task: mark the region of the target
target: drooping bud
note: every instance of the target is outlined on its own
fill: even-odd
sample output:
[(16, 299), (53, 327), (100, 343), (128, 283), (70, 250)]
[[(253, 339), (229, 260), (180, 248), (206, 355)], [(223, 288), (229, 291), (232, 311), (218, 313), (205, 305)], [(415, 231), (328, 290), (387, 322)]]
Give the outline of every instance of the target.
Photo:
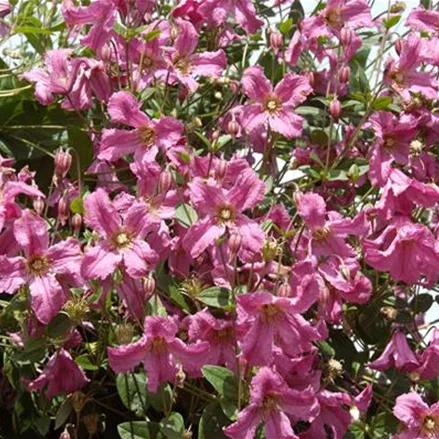
[(235, 136), (239, 133), (239, 129), (240, 127), (237, 121), (233, 119), (234, 120), (229, 121), (227, 128), (228, 131), (230, 135)]
[(143, 284), (146, 298), (150, 298), (153, 294), (155, 290), (156, 284), (154, 278), (151, 277), (147, 277), (144, 281), (144, 283)]
[(45, 205), (43, 200), (39, 197), (33, 201), (33, 205), (34, 209), (38, 215), (41, 215), (43, 211)]
[(71, 439), (71, 436), (68, 431), (66, 427), (63, 432), (60, 434), (59, 439)]
[(216, 164), (215, 167), (215, 175), (217, 179), (223, 179), (225, 176), (227, 172), (227, 169), (228, 165), (227, 161), (223, 159), (219, 159)]
[(344, 46), (346, 47), (347, 46), (351, 43), (354, 36), (354, 32), (350, 29), (346, 27), (343, 27), (340, 32), (340, 43)]
[(276, 29), (271, 29), (269, 35), (269, 40), (270, 46), (274, 51), (276, 54), (278, 51), (282, 46), (283, 38), (281, 33)]
[(329, 110), (332, 117), (336, 122), (338, 121), (341, 115), (342, 111), (342, 109), (340, 101), (336, 98), (335, 98), (331, 101), (330, 105)]
[(392, 5), (391, 5), (389, 13), (394, 13), (396, 14), (404, 12), (407, 6), (406, 3), (401, 1), (402, 2), (397, 2)]
[(230, 252), (234, 255), (237, 253), (241, 245), (242, 241), (242, 237), (240, 233), (235, 232), (231, 234), (228, 244)]
[(165, 193), (168, 192), (172, 185), (172, 175), (170, 171), (166, 169), (160, 175), (159, 183), (160, 191)]
[(71, 166), (72, 162), (72, 158), (71, 154), (67, 151), (65, 151), (61, 148), (59, 148), (56, 153), (54, 161), (55, 169), (55, 173), (58, 178), (64, 178), (67, 174)]
[(340, 83), (344, 84), (349, 82), (351, 74), (351, 71), (349, 66), (344, 66), (340, 68), (339, 73), (339, 79)]
[(211, 137), (212, 141), (216, 141), (220, 136), (220, 132), (218, 130), (214, 130), (211, 135)]
[(65, 196), (62, 196), (59, 200), (57, 205), (58, 211), (58, 216), (61, 222), (63, 225), (68, 216), (69, 212), (69, 207), (68, 202)]
[(264, 261), (268, 262), (273, 260), (276, 256), (278, 251), (278, 243), (273, 239), (269, 239), (264, 242), (262, 249), (262, 253)]
[(72, 227), (74, 232), (77, 233), (78, 233), (81, 227), (82, 223), (82, 217), (80, 214), (76, 213), (77, 214), (74, 214), (71, 221), (72, 221)]
[(183, 388), (186, 377), (186, 375), (182, 368), (180, 368), (176, 374), (175, 377), (175, 385), (179, 388)]

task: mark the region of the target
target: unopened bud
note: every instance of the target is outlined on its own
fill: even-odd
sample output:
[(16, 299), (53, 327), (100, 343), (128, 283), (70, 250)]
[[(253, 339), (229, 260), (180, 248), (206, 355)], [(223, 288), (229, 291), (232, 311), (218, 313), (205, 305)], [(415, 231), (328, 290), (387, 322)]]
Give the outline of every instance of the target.
[(405, 2), (396, 2), (395, 4), (391, 5), (389, 13), (399, 13), (404, 12), (407, 6)]
[(308, 80), (311, 87), (313, 87), (315, 82), (314, 72), (309, 71), (305, 73), (305, 76)]
[(183, 388), (186, 377), (186, 375), (184, 371), (180, 368), (176, 374), (175, 377), (175, 385), (180, 388)]
[(68, 428), (64, 429), (64, 431), (60, 434), (59, 439), (71, 439), (71, 436), (68, 431), (67, 429)]
[(155, 280), (151, 277), (147, 277), (144, 281), (144, 283), (143, 284), (146, 297), (147, 298), (151, 297), (155, 290), (155, 286), (156, 286)]
[(329, 109), (331, 115), (335, 121), (338, 121), (341, 115), (342, 111), (342, 109), (340, 101), (336, 98), (335, 98), (331, 101)]
[(340, 68), (339, 73), (339, 79), (340, 83), (344, 84), (349, 82), (351, 74), (351, 71), (349, 66), (344, 66)]
[(164, 170), (160, 175), (159, 183), (160, 191), (163, 192), (168, 192), (172, 185), (172, 175), (170, 171), (168, 170)]
[(175, 26), (171, 26), (169, 34), (171, 40), (176, 40), (179, 34), (179, 31), (177, 27)]
[(71, 221), (72, 221), (72, 227), (74, 232), (77, 233), (78, 233), (81, 227), (82, 223), (82, 217), (80, 214), (76, 213), (77, 214), (74, 214)]
[(217, 179), (223, 179), (225, 176), (227, 172), (228, 165), (227, 161), (223, 159), (219, 159), (216, 164), (215, 167), (215, 175)]
[(121, 345), (128, 344), (132, 341), (134, 334), (134, 329), (132, 325), (128, 323), (123, 323), (115, 328), (115, 334), (117, 343)]
[(211, 135), (211, 139), (214, 141), (216, 141), (220, 136), (220, 132), (218, 130), (214, 130)]
[(38, 198), (33, 201), (33, 205), (34, 209), (38, 215), (41, 215), (43, 211), (45, 205), (43, 200), (40, 198)]
[(235, 136), (239, 133), (239, 127), (240, 129), (238, 122), (235, 121), (237, 120), (231, 120), (228, 124), (227, 128), (230, 135)]
[(278, 289), (278, 296), (283, 297), (290, 297), (292, 292), (291, 286), (287, 283), (285, 282), (281, 284)]
[(395, 50), (398, 55), (400, 55), (402, 51), (403, 46), (403, 42), (402, 39), (397, 39), (395, 42)]
[(269, 39), (270, 46), (273, 50), (274, 48), (275, 53), (281, 48), (283, 40), (282, 34), (276, 29), (270, 30)]
[(63, 217), (67, 217), (69, 210), (68, 202), (64, 196), (63, 196), (59, 199), (58, 204), (58, 216)]
[(72, 158), (71, 154), (67, 151), (64, 151), (61, 147), (56, 153), (54, 161), (55, 169), (55, 174), (60, 178), (64, 178), (68, 172), (71, 166), (72, 162)]
[(272, 239), (265, 241), (262, 248), (262, 254), (265, 262), (272, 261), (276, 257), (278, 249), (278, 245), (276, 241)]
[(343, 46), (348, 46), (352, 41), (354, 34), (352, 30), (346, 27), (343, 27), (340, 32), (340, 41)]
[(235, 255), (238, 251), (240, 247), (242, 242), (242, 238), (240, 233), (235, 232), (230, 236), (228, 244), (230, 252)]

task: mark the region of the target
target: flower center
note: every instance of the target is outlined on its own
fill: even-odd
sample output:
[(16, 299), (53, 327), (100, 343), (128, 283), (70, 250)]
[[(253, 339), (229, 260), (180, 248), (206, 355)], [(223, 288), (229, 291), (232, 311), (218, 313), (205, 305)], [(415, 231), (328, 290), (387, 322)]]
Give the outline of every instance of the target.
[(405, 76), (404, 75), (401, 71), (397, 70), (395, 71), (390, 73), (389, 77), (396, 85), (400, 87), (404, 87), (405, 80)]
[(177, 54), (176, 58), (174, 60), (174, 65), (177, 70), (184, 74), (189, 74), (192, 69), (192, 67), (190, 61), (187, 57), (181, 57)]
[(42, 256), (33, 256), (28, 262), (28, 268), (33, 275), (37, 276), (41, 276), (46, 272), (49, 267), (49, 263), (48, 259)]
[(439, 424), (437, 424), (434, 418), (430, 416), (426, 416), (424, 420), (423, 425), (422, 427), (425, 432), (429, 434), (436, 433), (437, 428), (439, 428)]
[(278, 411), (279, 410), (278, 403), (279, 398), (275, 395), (266, 395), (263, 401), (263, 411), (265, 416), (269, 416), (274, 412)]
[(391, 151), (395, 148), (396, 144), (396, 140), (391, 136), (389, 135), (385, 135), (383, 141), (383, 146), (386, 151)]
[(217, 340), (215, 341), (222, 342), (229, 341), (232, 337), (233, 334), (232, 329), (231, 327), (227, 327), (223, 328), (214, 332), (214, 338)]
[(156, 134), (155, 135), (155, 131), (152, 127), (144, 126), (146, 127), (142, 127), (138, 128), (139, 136), (140, 140), (145, 146), (150, 147), (154, 145)]
[(313, 239), (320, 241), (324, 240), (329, 235), (330, 231), (327, 227), (323, 227), (323, 228), (316, 229), (313, 233)]
[(114, 236), (113, 241), (114, 244), (116, 248), (120, 249), (130, 247), (132, 240), (131, 236), (127, 233), (125, 232), (120, 232)]
[(282, 108), (282, 104), (280, 100), (277, 96), (269, 96), (265, 101), (263, 105), (264, 112), (265, 111), (266, 111), (271, 114), (277, 114)]
[(166, 350), (167, 345), (166, 340), (162, 337), (157, 337), (152, 340), (152, 341), (150, 345), (150, 351), (157, 354), (164, 353)]
[(143, 66), (145, 70), (153, 70), (156, 66), (156, 62), (152, 57), (146, 56), (143, 59)]
[(266, 323), (271, 323), (277, 321), (282, 320), (283, 316), (283, 312), (282, 311), (277, 305), (273, 304), (269, 304), (267, 305), (263, 305), (261, 314), (262, 320)]
[(235, 218), (235, 213), (231, 207), (227, 206), (226, 206), (219, 209), (217, 215), (217, 221), (222, 224), (225, 224), (233, 222)]
[(342, 27), (343, 24), (341, 14), (339, 9), (332, 8), (334, 9), (329, 9), (326, 13), (324, 18), (326, 22), (329, 26), (334, 28), (338, 28)]

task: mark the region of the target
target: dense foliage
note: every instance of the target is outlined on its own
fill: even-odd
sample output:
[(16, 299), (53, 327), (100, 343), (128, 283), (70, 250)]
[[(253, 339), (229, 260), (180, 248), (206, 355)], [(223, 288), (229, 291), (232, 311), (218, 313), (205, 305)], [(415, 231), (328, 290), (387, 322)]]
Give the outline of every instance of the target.
[(403, 2), (354, 0), (316, 1), (310, 14), (308, 0), (111, 0), (0, 1), (0, 306), (0, 437), (211, 439), (366, 439), (370, 438), (427, 439), (439, 438), (439, 329), (424, 314), (436, 305), (439, 276), (439, 114), (439, 2), (422, 0), (418, 8), (407, 10)]

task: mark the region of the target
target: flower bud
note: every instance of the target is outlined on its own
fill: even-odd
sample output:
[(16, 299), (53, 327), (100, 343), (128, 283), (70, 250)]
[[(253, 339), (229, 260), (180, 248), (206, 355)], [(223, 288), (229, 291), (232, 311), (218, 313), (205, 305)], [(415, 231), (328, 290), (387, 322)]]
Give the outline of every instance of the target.
[(170, 39), (174, 41), (178, 37), (179, 33), (179, 29), (175, 26), (171, 26), (169, 34), (170, 38)]
[(228, 165), (227, 161), (223, 159), (219, 159), (216, 164), (215, 169), (215, 175), (217, 179), (223, 179), (225, 176), (227, 172)]
[(339, 79), (340, 83), (344, 84), (349, 82), (351, 73), (350, 67), (348, 66), (344, 66), (340, 68), (339, 73)]
[(72, 162), (72, 158), (71, 154), (67, 151), (65, 151), (61, 148), (57, 150), (54, 161), (55, 168), (55, 172), (56, 176), (60, 178), (64, 178), (68, 172), (71, 166)]
[(275, 54), (282, 46), (283, 38), (281, 33), (276, 29), (271, 29), (269, 35), (269, 39), (270, 47), (274, 50)]
[(276, 256), (278, 251), (278, 246), (277, 242), (273, 239), (271, 239), (265, 241), (262, 248), (262, 253), (264, 261), (268, 262), (273, 260)]
[(407, 6), (405, 2), (400, 2), (402, 1), (398, 2), (397, 2), (392, 5), (391, 4), (390, 11), (388, 12), (392, 13), (396, 13), (395, 14), (404, 12)]
[(43, 200), (39, 197), (33, 201), (33, 205), (34, 209), (38, 215), (41, 215), (43, 211), (45, 205)]
[(341, 115), (342, 111), (342, 109), (340, 101), (336, 98), (335, 98), (331, 101), (329, 109), (331, 115), (336, 122), (338, 121)]
[(147, 277), (144, 281), (143, 285), (144, 287), (145, 294), (147, 298), (151, 297), (155, 290), (156, 285), (155, 280), (151, 277)]
[(403, 47), (403, 42), (400, 38), (395, 41), (395, 50), (398, 55), (400, 55)]
[(220, 136), (220, 134), (219, 130), (214, 130), (211, 135), (211, 137), (212, 141), (216, 141)]
[(168, 192), (172, 185), (172, 175), (170, 171), (168, 170), (164, 170), (160, 175), (159, 183), (160, 191), (165, 193)]
[(315, 80), (314, 73), (311, 71), (306, 71), (304, 75), (308, 80), (311, 87), (313, 87), (315, 82)]
[(69, 208), (68, 203), (66, 197), (63, 196), (59, 199), (58, 204), (58, 216), (65, 219), (68, 215), (69, 211)]
[(346, 27), (343, 27), (340, 32), (340, 41), (343, 46), (348, 46), (352, 41), (354, 34), (352, 30)]
[(71, 439), (71, 436), (68, 431), (66, 427), (63, 432), (60, 434), (59, 439)]
[(242, 242), (242, 238), (240, 234), (240, 233), (235, 232), (230, 236), (228, 244), (230, 252), (234, 255), (237, 253), (240, 247)]
[(175, 384), (178, 388), (182, 388), (184, 387), (184, 383), (186, 379), (186, 375), (184, 371), (180, 368), (176, 374), (175, 377)]
[(240, 125), (235, 121), (237, 120), (231, 120), (228, 124), (227, 130), (229, 131), (227, 132), (233, 136), (236, 136), (239, 132)]
[(121, 345), (128, 344), (132, 341), (134, 334), (134, 329), (132, 325), (128, 323), (123, 323), (115, 328), (115, 334), (117, 343)]
[(81, 227), (82, 223), (82, 218), (80, 214), (77, 213), (73, 215), (72, 220), (72, 227), (74, 232), (77, 233), (78, 233)]
[(281, 284), (278, 289), (278, 296), (283, 297), (290, 297), (292, 292), (291, 286), (287, 283), (285, 282)]

